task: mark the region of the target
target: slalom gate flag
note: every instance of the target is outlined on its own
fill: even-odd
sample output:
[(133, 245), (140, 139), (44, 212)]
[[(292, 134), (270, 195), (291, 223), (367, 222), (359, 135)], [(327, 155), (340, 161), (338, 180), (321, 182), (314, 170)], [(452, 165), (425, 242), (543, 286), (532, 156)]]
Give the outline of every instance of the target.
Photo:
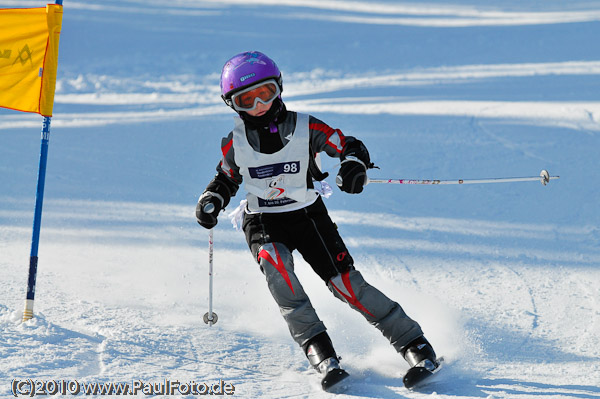
[(53, 108), (58, 58), (58, 52), (63, 10), (62, 5), (49, 4), (44, 8), (0, 9), (0, 107), (8, 108), (20, 111), (37, 113), (51, 118)]

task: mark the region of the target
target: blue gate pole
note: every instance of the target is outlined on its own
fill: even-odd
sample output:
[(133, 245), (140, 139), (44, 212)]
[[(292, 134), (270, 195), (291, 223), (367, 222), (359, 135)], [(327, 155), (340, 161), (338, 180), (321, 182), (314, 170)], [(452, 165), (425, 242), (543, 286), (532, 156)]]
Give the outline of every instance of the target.
[(35, 293), (37, 271), (38, 259), (38, 251), (41, 226), (41, 222), (45, 180), (50, 129), (51, 117), (44, 117), (41, 135), (41, 145), (35, 208), (30, 257), (25, 308), (23, 314), (23, 321), (30, 320), (33, 316), (33, 309)]
[[(25, 308), (23, 314), (23, 321), (30, 320), (33, 316), (33, 308), (35, 293), (37, 271), (38, 259), (38, 252), (41, 224), (42, 210), (45, 182), (47, 159), (50, 130), (51, 118), (46, 115), (43, 119), (43, 123), (41, 135), (41, 145), (36, 196), (36, 201), (34, 215), (32, 239), (30, 257)], [(59, 5), (63, 5), (63, 0), (55, 0), (55, 4)]]

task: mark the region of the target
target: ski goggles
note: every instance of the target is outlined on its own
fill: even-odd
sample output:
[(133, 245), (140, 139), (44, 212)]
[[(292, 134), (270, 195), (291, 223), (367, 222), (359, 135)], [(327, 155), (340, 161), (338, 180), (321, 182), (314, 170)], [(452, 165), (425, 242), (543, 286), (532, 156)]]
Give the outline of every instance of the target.
[(258, 83), (236, 93), (231, 96), (231, 106), (237, 111), (251, 111), (256, 109), (258, 102), (266, 105), (272, 102), (275, 98), (281, 94), (280, 88), (275, 79), (270, 79)]

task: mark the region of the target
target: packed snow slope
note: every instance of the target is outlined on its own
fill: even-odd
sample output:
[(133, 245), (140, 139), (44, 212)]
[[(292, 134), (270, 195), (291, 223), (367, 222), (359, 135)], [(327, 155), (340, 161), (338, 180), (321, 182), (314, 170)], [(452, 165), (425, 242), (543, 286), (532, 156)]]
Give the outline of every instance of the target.
[[(284, 74), (284, 99), (291, 110), (308, 112), (366, 143), (377, 166), (371, 178), (451, 179), (537, 176), (543, 168), (560, 177), (545, 187), (537, 182), (446, 186), (368, 185), (360, 196), (337, 191), (326, 202), (359, 268), (369, 281), (400, 303), (419, 322), (447, 365), (429, 388), (409, 393), (400, 382), (407, 365), (378, 332), (344, 304), (335, 299), (299, 255), (295, 267), (353, 380), (343, 398), (600, 398), (600, 188), (598, 184), (600, 139), (600, 2), (587, 0), (427, 1), (181, 0), (65, 0), (55, 109), (51, 132), (34, 320), (22, 323), (39, 151), (41, 116), (0, 109), (0, 397), (10, 397), (13, 379), (95, 382), (174, 381), (214, 384), (220, 380), (235, 386), (234, 398), (327, 398), (299, 348), (294, 344), (240, 233), (234, 230), (224, 213), (215, 231), (214, 307), (220, 321), (210, 328), (201, 320), (208, 307), (208, 233), (194, 221), (195, 202), (214, 173), (220, 154), (220, 139), (233, 128), (232, 113), (219, 99), (219, 72), (227, 58), (253, 48), (274, 57)], [(43, 1), (3, 0), (0, 8), (43, 6)], [(334, 177), (336, 161), (324, 159), (324, 166)], [(243, 197), (240, 191), (227, 211), (231, 211)]]

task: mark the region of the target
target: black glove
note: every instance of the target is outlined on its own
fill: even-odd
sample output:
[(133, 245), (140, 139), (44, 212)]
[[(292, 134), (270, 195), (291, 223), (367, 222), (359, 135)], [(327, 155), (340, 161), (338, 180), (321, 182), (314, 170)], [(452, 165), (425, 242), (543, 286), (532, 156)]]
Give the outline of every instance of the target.
[(360, 140), (354, 140), (346, 145), (341, 155), (342, 163), (336, 178), (336, 183), (342, 191), (353, 194), (361, 193), (367, 181), (367, 169), (373, 167), (367, 148)]
[(200, 198), (197, 205), (196, 210), (196, 217), (199, 224), (206, 229), (210, 229), (217, 225), (217, 217), (219, 213), (222, 208), (222, 202), (220, 198), (219, 200), (218, 194), (206, 191)]

